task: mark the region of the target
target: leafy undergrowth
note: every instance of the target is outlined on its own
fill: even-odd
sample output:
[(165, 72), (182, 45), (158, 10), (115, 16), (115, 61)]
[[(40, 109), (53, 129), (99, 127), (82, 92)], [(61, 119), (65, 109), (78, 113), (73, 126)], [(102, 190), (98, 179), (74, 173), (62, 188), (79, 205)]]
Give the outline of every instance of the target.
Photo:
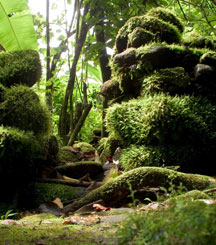
[(61, 218), (57, 218), (56, 216), (49, 214), (35, 214), (37, 215), (28, 216), (24, 218), (17, 221), (18, 225), (0, 225), (0, 245), (7, 245), (11, 244), (16, 245), (20, 244), (25, 245), (33, 244), (40, 245), (58, 245), (77, 244), (81, 245), (106, 244), (117, 244), (113, 235), (116, 231), (115, 223), (111, 226), (106, 223), (97, 223), (89, 225), (79, 224), (68, 225), (63, 223), (65, 219)]
[(177, 200), (167, 209), (162, 207), (157, 210), (150, 210), (146, 212), (134, 213), (126, 222), (118, 232), (120, 238), (118, 242), (119, 245), (123, 245), (127, 244), (134, 245), (182, 245), (192, 245), (196, 244), (203, 245), (216, 245), (216, 221), (215, 217), (216, 213), (216, 203), (214, 200), (211, 205), (201, 201), (193, 201), (189, 203), (183, 200)]

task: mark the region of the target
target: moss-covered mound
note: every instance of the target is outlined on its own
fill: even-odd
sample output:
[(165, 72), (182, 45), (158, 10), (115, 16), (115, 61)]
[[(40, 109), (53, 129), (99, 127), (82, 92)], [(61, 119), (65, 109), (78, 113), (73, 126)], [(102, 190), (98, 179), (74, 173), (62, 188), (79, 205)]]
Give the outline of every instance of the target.
[(182, 41), (185, 46), (197, 48), (204, 48), (208, 49), (215, 50), (215, 46), (213, 42), (210, 38), (202, 36), (199, 32), (195, 31), (194, 31), (186, 33), (183, 37), (183, 39)]
[(183, 94), (187, 91), (187, 87), (189, 87), (190, 83), (190, 79), (189, 75), (185, 73), (185, 71), (183, 67), (173, 67), (175, 68), (170, 68), (160, 69), (159, 71), (155, 71), (152, 75), (148, 76), (144, 79), (142, 84), (141, 95), (149, 94), (162, 93), (160, 92), (171, 94), (169, 95)]
[(212, 180), (210, 177), (206, 176), (191, 174), (187, 174), (168, 169), (153, 167), (142, 167), (127, 172), (120, 176), (108, 182), (102, 186), (97, 189), (92, 191), (84, 197), (70, 205), (66, 206), (64, 210), (66, 213), (77, 209), (85, 205), (94, 201), (102, 199), (106, 204), (115, 206), (119, 205), (120, 201), (126, 197), (130, 194), (130, 190), (137, 190), (141, 188), (146, 186), (151, 187), (164, 187), (168, 189), (171, 184), (177, 188), (181, 184), (188, 190), (194, 190), (192, 189), (202, 190), (216, 185), (215, 180)]
[[(50, 201), (52, 201), (57, 198), (60, 198), (62, 202), (66, 202), (81, 197), (84, 193), (84, 188), (80, 187), (73, 187), (60, 184), (39, 183), (35, 183), (33, 184), (32, 184), (24, 191), (20, 197), (24, 200), (26, 200), (26, 203), (22, 203), (24, 204), (26, 208), (27, 201), (29, 206), (33, 207), (37, 207), (41, 204)], [(22, 202), (22, 200), (19, 201)]]
[(188, 145), (186, 144), (202, 145), (215, 141), (214, 135), (216, 131), (215, 123), (216, 119), (215, 113), (216, 107), (214, 106), (205, 99), (186, 96), (178, 97), (173, 97), (161, 94), (150, 96), (151, 97), (146, 96), (138, 100), (130, 100), (132, 101), (120, 105), (116, 104), (108, 109), (106, 118), (107, 122), (107, 127), (109, 131), (118, 135), (126, 142), (129, 144), (164, 145)]
[(81, 151), (85, 153), (90, 152), (95, 152), (96, 150), (92, 145), (86, 142), (79, 142), (77, 143), (76, 143), (72, 146), (75, 148), (77, 148), (81, 150)]
[(72, 178), (80, 178), (87, 174), (89, 174), (92, 179), (104, 171), (100, 162), (90, 161), (85, 161), (83, 162), (75, 162), (68, 164), (56, 167), (56, 169), (60, 174), (65, 175)]
[(203, 64), (205, 64), (211, 66), (215, 68), (216, 66), (216, 52), (210, 51), (211, 52), (206, 52), (205, 55), (204, 53), (200, 59), (200, 63)]
[(15, 51), (6, 53), (1, 51), (0, 56), (0, 83), (7, 87), (11, 87), (13, 85), (17, 84), (21, 84), (26, 85), (30, 87), (34, 85), (36, 82), (40, 80), (41, 76), (41, 67), (40, 58), (38, 52), (33, 50), (24, 50), (20, 51)]
[[(155, 34), (155, 36), (154, 40), (156, 40), (160, 42), (165, 42), (169, 44), (174, 43), (180, 43), (181, 39), (181, 36), (178, 30), (175, 26), (156, 17), (154, 17), (145, 15), (143, 16), (139, 16), (130, 18), (120, 30), (116, 38), (116, 48), (119, 54), (127, 48), (128, 38), (129, 33), (133, 33), (132, 32), (135, 28), (140, 27), (149, 32), (152, 33), (152, 38)], [(146, 44), (146, 40), (144, 40), (144, 43), (140, 43), (143, 45)], [(147, 38), (148, 38), (149, 41), (149, 35)]]
[(61, 148), (60, 147), (57, 157), (58, 162), (66, 163), (67, 162), (76, 162), (80, 160), (79, 156), (77, 151), (73, 151), (75, 150), (71, 147), (69, 146), (65, 146)]
[(39, 158), (43, 153), (43, 147), (41, 143), (37, 141), (35, 137), (30, 133), (18, 130), (14, 128), (6, 128), (1, 126), (0, 129), (0, 183), (2, 187), (1, 198), (4, 198), (4, 201), (6, 201), (7, 197), (12, 197), (16, 190), (20, 188), (24, 184), (31, 180), (31, 179), (35, 177), (36, 173), (35, 159)]
[(28, 131), (33, 131), (35, 135), (40, 136), (44, 136), (49, 134), (51, 120), (50, 115), (47, 108), (40, 102), (39, 98), (35, 92), (29, 88), (21, 85), (17, 86), (14, 86), (7, 90), (6, 91), (3, 96), (3, 101), (0, 105), (0, 124), (11, 127), (15, 127), (21, 130)]
[(131, 145), (122, 150), (120, 161), (121, 167), (126, 171), (139, 167), (146, 166), (152, 166), (174, 168), (179, 168), (179, 170), (186, 172), (200, 173), (205, 174), (211, 174), (215, 172), (214, 156), (215, 154), (216, 148), (215, 146), (183, 145), (184, 144), (176, 146), (177, 145), (153, 146), (145, 146)]
[(168, 22), (173, 25), (176, 26), (181, 33), (184, 31), (184, 26), (180, 19), (170, 11), (168, 9), (164, 9), (164, 8), (159, 7), (157, 8), (152, 8), (152, 9), (148, 11), (147, 15), (154, 17), (156, 17), (166, 22)]

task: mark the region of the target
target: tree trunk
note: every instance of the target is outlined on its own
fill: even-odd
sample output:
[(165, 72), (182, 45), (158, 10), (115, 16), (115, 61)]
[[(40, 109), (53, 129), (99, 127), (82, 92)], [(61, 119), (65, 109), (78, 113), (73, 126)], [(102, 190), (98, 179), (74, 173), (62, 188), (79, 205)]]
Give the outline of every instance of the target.
[(46, 0), (46, 42), (47, 46), (46, 55), (46, 103), (50, 111), (52, 112), (52, 93), (53, 85), (50, 79), (52, 76), (50, 65), (50, 36), (49, 13), (50, 8), (49, 4), (49, 0)]
[[(70, 96), (72, 94), (74, 87), (76, 75), (76, 68), (82, 49), (83, 46), (85, 42), (87, 33), (89, 29), (89, 27), (87, 23), (85, 21), (85, 17), (88, 12), (89, 8), (89, 4), (86, 4), (84, 8), (84, 12), (82, 21), (80, 33), (76, 47), (72, 66), (70, 72), (70, 76), (68, 82), (64, 99), (62, 105), (60, 116), (59, 127), (59, 131), (60, 135), (64, 142), (64, 140), (66, 136), (66, 123), (67, 109)], [(65, 141), (64, 144), (66, 143)]]
[[(98, 51), (99, 59), (100, 66), (102, 75), (103, 83), (110, 79), (111, 77), (111, 68), (107, 65), (109, 64), (109, 60), (108, 55), (106, 49), (106, 44), (104, 32), (104, 25), (103, 21), (104, 17), (104, 13), (105, 12), (101, 11), (101, 18), (100, 16), (101, 21), (95, 26), (96, 38), (97, 43), (103, 44), (103, 48)], [(105, 98), (103, 98), (103, 103), (102, 122), (102, 137), (104, 137), (107, 135), (106, 130), (104, 119), (106, 114), (105, 111), (108, 106), (107, 103), (107, 99)]]
[(78, 134), (81, 129), (81, 126), (82, 128), (84, 122), (85, 122), (86, 117), (87, 117), (92, 107), (92, 103), (88, 104), (86, 104), (85, 107), (84, 111), (82, 115), (79, 119), (78, 123), (76, 124), (75, 128), (72, 133), (68, 142), (68, 145), (73, 145), (74, 141), (75, 141)]

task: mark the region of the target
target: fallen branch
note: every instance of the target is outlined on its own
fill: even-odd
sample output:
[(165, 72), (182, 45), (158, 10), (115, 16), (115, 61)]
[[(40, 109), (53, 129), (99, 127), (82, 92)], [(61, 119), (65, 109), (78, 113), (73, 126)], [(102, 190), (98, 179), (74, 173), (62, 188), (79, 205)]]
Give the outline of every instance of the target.
[[(71, 186), (88, 187), (91, 185), (92, 185), (93, 182), (81, 181), (76, 179), (70, 180), (54, 179), (44, 178), (42, 179), (36, 179), (37, 182), (44, 183), (49, 183), (62, 184)], [(98, 183), (102, 185), (101, 181), (100, 183), (99, 181)]]
[(216, 192), (216, 187), (214, 188), (209, 189), (202, 191), (205, 193), (207, 193)]

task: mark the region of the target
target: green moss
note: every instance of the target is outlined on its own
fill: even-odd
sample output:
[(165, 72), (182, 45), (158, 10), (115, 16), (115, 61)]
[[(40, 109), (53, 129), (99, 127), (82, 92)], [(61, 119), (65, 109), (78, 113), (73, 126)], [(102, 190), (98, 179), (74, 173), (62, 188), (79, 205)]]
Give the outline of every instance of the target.
[[(121, 167), (126, 171), (139, 167), (146, 166), (167, 167), (169, 168), (174, 167), (178, 167), (180, 171), (195, 173), (205, 173), (212, 174), (214, 171), (214, 167), (213, 158), (215, 150), (215, 146), (205, 146), (183, 145), (174, 146), (176, 145), (155, 146), (144, 146), (132, 145), (122, 150), (120, 161)], [(205, 163), (205, 169), (203, 164)]]
[(146, 44), (155, 40), (155, 35), (151, 32), (148, 31), (143, 28), (139, 27), (136, 27), (130, 34), (129, 32), (128, 39), (128, 47), (134, 47), (136, 48)]
[(216, 52), (211, 51), (209, 52), (208, 52), (202, 55), (200, 59), (200, 63), (202, 64), (206, 64), (213, 67), (216, 67)]
[(31, 185), (28, 190), (24, 192), (22, 198), (26, 200), (26, 204), (28, 199), (28, 201), (30, 206), (33, 207), (37, 207), (41, 204), (50, 201), (52, 201), (57, 198), (60, 198), (62, 202), (65, 202), (78, 198), (83, 195), (84, 191), (84, 188), (80, 187), (73, 187), (60, 184), (39, 183), (34, 183), (36, 184)]
[[(77, 209), (85, 205), (94, 201), (102, 199), (106, 203), (110, 203), (114, 202), (116, 205), (122, 199), (128, 196), (131, 187), (134, 190), (136, 190), (146, 186), (151, 187), (164, 187), (168, 189), (171, 183), (177, 187), (181, 184), (188, 190), (194, 190), (192, 189), (202, 190), (216, 184), (213, 180), (209, 177), (201, 175), (187, 174), (168, 169), (153, 167), (142, 167), (127, 172), (112, 180), (108, 182), (102, 186), (92, 191), (80, 200), (75, 202), (71, 205), (65, 208), (65, 211), (72, 211)], [(130, 182), (130, 188), (129, 187)]]
[[(153, 33), (158, 41), (163, 42), (163, 41), (169, 44), (174, 43), (180, 43), (181, 41), (181, 36), (179, 31), (176, 26), (178, 21), (176, 17), (174, 21), (174, 16), (169, 12), (165, 10), (164, 12), (160, 9), (157, 10), (159, 11), (152, 12), (152, 15), (148, 14), (146, 15), (133, 17), (129, 19), (121, 29), (120, 29), (116, 38), (116, 49), (119, 54), (127, 48), (128, 40), (128, 35), (133, 32), (134, 28), (140, 27), (144, 29), (149, 32)], [(162, 18), (162, 12), (164, 13), (163, 16), (165, 16), (170, 19), (169, 20), (168, 22)], [(178, 26), (180, 29), (180, 23), (179, 21), (179, 26)], [(175, 22), (175, 25), (172, 24)]]
[(194, 31), (186, 33), (183, 37), (183, 44), (189, 47), (201, 48), (205, 48), (214, 50), (215, 49), (213, 41), (209, 38), (207, 37), (203, 37), (200, 33), (195, 30)]
[(32, 134), (28, 132), (24, 132), (14, 128), (6, 128), (1, 126), (0, 129), (0, 180), (1, 186), (9, 181), (7, 180), (10, 179), (10, 186), (8, 183), (7, 187), (2, 189), (2, 197), (4, 197), (4, 201), (6, 201), (7, 197), (13, 199), (13, 196), (20, 187), (26, 183), (31, 179), (35, 177), (36, 171), (36, 167), (33, 161), (43, 155), (43, 146), (40, 141), (39, 143), (36, 139)]
[(79, 161), (79, 157), (77, 155), (74, 151), (72, 151), (70, 146), (65, 146), (61, 148), (60, 148), (57, 156), (57, 160), (60, 162), (75, 162)]
[(109, 80), (104, 83), (101, 89), (101, 94), (109, 100), (116, 98), (120, 96), (121, 96), (122, 92), (119, 87), (119, 84), (118, 79), (111, 78), (113, 79), (111, 80)]
[(154, 17), (156, 17), (166, 22), (168, 22), (173, 25), (176, 26), (181, 33), (184, 31), (184, 26), (180, 19), (170, 11), (167, 9), (159, 7), (155, 8), (152, 8), (152, 9), (148, 11), (147, 15)]
[(167, 95), (159, 94), (152, 96), (146, 96), (138, 100), (132, 100), (129, 102), (118, 105), (116, 104), (108, 109), (106, 118), (108, 131), (116, 134), (120, 136), (125, 143), (132, 144), (163, 145), (183, 145), (189, 144), (202, 145), (212, 141), (215, 133), (215, 107), (205, 99), (186, 96), (178, 97), (179, 96), (172, 97)]
[(110, 134), (108, 138), (103, 138), (100, 142), (99, 150), (100, 156), (100, 158), (103, 163), (107, 161), (106, 156), (109, 155), (112, 157), (114, 153), (117, 148), (118, 147), (122, 147), (122, 139), (117, 135), (119, 134)]
[(65, 165), (56, 167), (56, 169), (60, 174), (65, 175), (72, 178), (80, 178), (89, 173), (91, 178), (96, 176), (103, 172), (103, 170), (102, 166), (100, 162), (90, 161), (85, 161), (83, 162), (75, 162)]
[(195, 65), (199, 63), (201, 56), (209, 51), (205, 49), (187, 48), (183, 46), (177, 45), (176, 44), (168, 45), (165, 43), (152, 43), (147, 45), (137, 48), (136, 53), (136, 59), (138, 60), (137, 71), (137, 77), (141, 77), (140, 74), (143, 76), (147, 74), (151, 74), (154, 70), (159, 69), (173, 67), (183, 67), (187, 73), (193, 76), (194, 69)]
[(179, 94), (183, 94), (186, 90), (187, 86), (189, 86), (190, 82), (190, 78), (187, 73), (186, 75), (183, 67), (174, 67), (176, 68), (171, 68), (161, 69), (158, 71), (156, 71), (151, 75), (145, 78), (143, 82), (141, 92), (141, 96), (147, 94), (151, 94), (163, 92), (163, 93), (167, 93), (171, 95)]
[(36, 82), (40, 80), (41, 76), (41, 67), (40, 58), (38, 52), (37, 52), (33, 50), (24, 50), (20, 51), (15, 51), (6, 53), (1, 51), (0, 56), (0, 81), (4, 86), (9, 87), (16, 84), (23, 84), (29, 86), (33, 86)]
[(3, 100), (3, 96), (6, 90), (6, 89), (0, 82), (0, 104)]
[(41, 136), (43, 137), (50, 134), (51, 121), (50, 114), (47, 108), (40, 102), (39, 98), (35, 92), (29, 88), (21, 85), (12, 87), (6, 91), (3, 97), (3, 101), (0, 105), (0, 124), (6, 126), (15, 127), (22, 130), (29, 131), (33, 131), (36, 136)]
[(85, 142), (80, 142), (73, 145), (74, 148), (81, 148), (79, 149), (83, 152), (89, 152), (93, 151), (93, 153), (96, 149), (90, 144)]

